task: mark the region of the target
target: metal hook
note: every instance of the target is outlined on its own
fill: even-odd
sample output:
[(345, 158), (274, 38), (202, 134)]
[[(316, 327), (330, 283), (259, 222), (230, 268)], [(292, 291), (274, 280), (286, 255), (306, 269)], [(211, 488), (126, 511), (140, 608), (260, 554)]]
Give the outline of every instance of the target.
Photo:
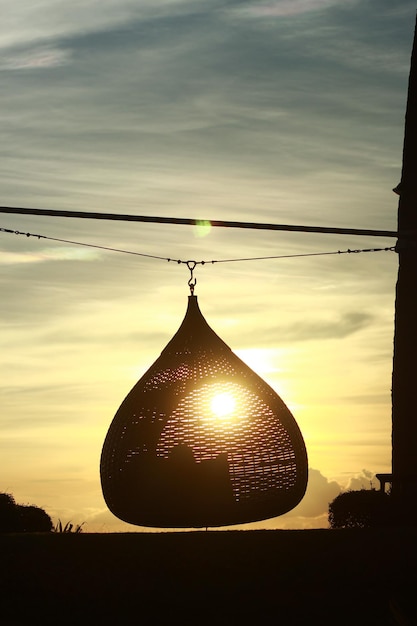
[(190, 290), (192, 297), (194, 294), (194, 289), (197, 282), (197, 279), (194, 277), (193, 272), (198, 262), (190, 260), (185, 263), (190, 271), (191, 276), (188, 282), (189, 288), (190, 286)]

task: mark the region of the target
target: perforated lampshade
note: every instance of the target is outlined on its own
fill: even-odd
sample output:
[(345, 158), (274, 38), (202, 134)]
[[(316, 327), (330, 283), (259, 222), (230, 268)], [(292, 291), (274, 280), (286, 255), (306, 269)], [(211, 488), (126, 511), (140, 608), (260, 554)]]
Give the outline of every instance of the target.
[(307, 455), (303, 439), (294, 417), (275, 391), (240, 359), (232, 351), (209, 326), (200, 311), (196, 295), (189, 297), (187, 313), (179, 329), (155, 362), (128, 394), (114, 417), (104, 443), (101, 459), (101, 480), (104, 497), (109, 508), (120, 519), (135, 525), (166, 528), (207, 527), (239, 524), (278, 516), (290, 510), (298, 504), (304, 495), (307, 483)]

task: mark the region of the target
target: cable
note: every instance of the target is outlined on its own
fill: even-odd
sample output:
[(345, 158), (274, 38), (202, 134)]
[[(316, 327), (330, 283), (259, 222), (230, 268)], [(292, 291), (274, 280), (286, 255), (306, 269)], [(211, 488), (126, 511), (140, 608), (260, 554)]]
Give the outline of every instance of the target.
[(307, 253), (303, 253), (287, 255), (272, 255), (268, 256), (224, 259), (220, 259), (207, 261), (203, 260), (201, 261), (174, 259), (167, 257), (142, 253), (123, 249), (81, 242), (26, 232), (0, 227), (0, 232), (53, 241), (68, 244), (103, 250), (105, 251), (116, 252), (170, 262), (175, 262), (178, 264), (186, 264), (191, 271), (198, 265), (233, 262), (268, 260), (290, 258), (336, 255), (367, 252), (394, 251), (396, 250), (395, 246), (382, 248), (352, 249), (325, 252)]
[(277, 259), (294, 258), (303, 257), (326, 256), (330, 255), (353, 254), (370, 252), (389, 251), (396, 251), (395, 245), (390, 247), (359, 249), (352, 249), (332, 251), (327, 252), (305, 253), (285, 255), (243, 258), (227, 259), (216, 260), (211, 262), (214, 263), (234, 262), (245, 261), (270, 260)]
[(172, 259), (164, 257), (142, 253), (121, 249), (93, 244), (86, 243), (70, 240), (26, 232), (10, 229), (0, 227), (0, 232), (3, 232), (18, 235), (22, 235), (28, 237), (32, 237), (74, 245), (98, 249), (106, 251), (118, 252), (138, 256), (161, 260), (171, 261)]
[[(47, 216), (106, 220), (185, 225), (198, 226), (204, 224), (208, 224), (213, 227), (233, 228), (300, 232), (363, 236), (396, 237), (400, 236), (397, 231), (386, 230), (364, 229), (295, 225), (289, 225), (249, 222), (193, 219), (185, 218), (145, 216), (108, 213), (76, 211), (14, 207), (0, 207), (0, 213)], [(415, 231), (402, 233), (402, 236), (415, 236)]]

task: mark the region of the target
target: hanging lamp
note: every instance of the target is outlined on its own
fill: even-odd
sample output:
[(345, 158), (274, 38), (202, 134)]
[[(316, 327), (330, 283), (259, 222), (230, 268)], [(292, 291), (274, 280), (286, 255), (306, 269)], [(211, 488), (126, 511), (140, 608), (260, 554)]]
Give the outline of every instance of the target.
[(193, 271), (189, 283), (191, 292), (185, 317), (179, 329), (155, 362), (136, 384), (122, 403), (111, 424), (104, 443), (101, 458), (101, 479), (103, 494), (108, 507), (118, 518), (135, 525), (166, 528), (191, 528), (222, 526), (252, 522), (281, 515), (295, 507), (303, 497), (307, 483), (307, 455), (302, 435), (292, 414), (274, 390), (242, 361), (210, 327), (201, 313), (194, 291)]

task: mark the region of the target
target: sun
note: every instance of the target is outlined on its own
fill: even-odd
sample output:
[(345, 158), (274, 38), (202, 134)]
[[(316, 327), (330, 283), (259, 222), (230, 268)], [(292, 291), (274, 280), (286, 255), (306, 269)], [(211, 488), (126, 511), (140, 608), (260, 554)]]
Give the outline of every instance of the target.
[(211, 410), (214, 415), (219, 418), (223, 417), (227, 417), (231, 416), (234, 412), (236, 407), (236, 401), (232, 393), (228, 392), (221, 392), (214, 396), (211, 402)]

